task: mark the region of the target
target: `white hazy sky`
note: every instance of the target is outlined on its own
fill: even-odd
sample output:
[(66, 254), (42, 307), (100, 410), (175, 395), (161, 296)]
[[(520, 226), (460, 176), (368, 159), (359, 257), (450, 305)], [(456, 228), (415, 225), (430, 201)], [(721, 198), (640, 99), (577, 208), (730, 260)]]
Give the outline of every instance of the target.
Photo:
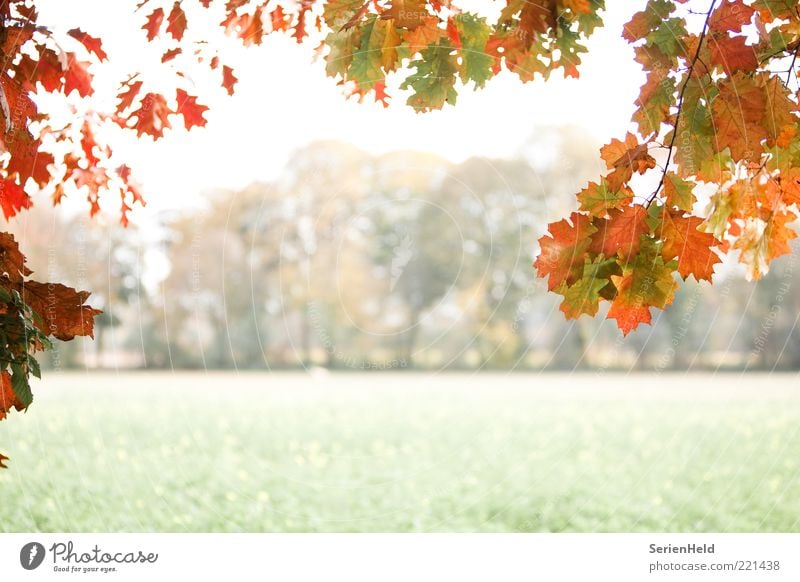
[[(238, 187), (277, 176), (293, 150), (317, 139), (342, 139), (375, 153), (407, 148), (432, 152), (457, 162), (472, 155), (511, 156), (538, 126), (565, 123), (580, 124), (600, 140), (623, 134), (628, 126), (635, 97), (644, 78), (628, 45), (621, 37), (622, 26), (641, 5), (641, 0), (625, 2), (610, 0), (606, 26), (592, 37), (579, 80), (554, 79), (524, 84), (508, 73), (489, 82), (483, 91), (461, 90), (457, 106), (427, 114), (417, 114), (405, 106), (400, 95), (387, 110), (369, 100), (361, 105), (345, 99), (333, 80), (325, 76), (322, 62), (313, 62), (313, 49), (277, 35), (262, 46), (239, 51), (230, 60), (240, 80), (233, 98), (216, 88), (200, 99), (211, 107), (207, 127), (187, 133), (182, 128), (171, 132), (162, 142), (128, 140), (115, 151), (135, 168), (150, 206), (143, 214), (190, 205), (202, 192), (216, 188)], [(123, 72), (158, 62), (155, 50), (147, 47), (140, 27), (145, 15), (133, 15), (134, 0), (40, 0), (40, 22), (62, 33), (75, 26), (104, 39), (104, 46), (113, 64), (97, 78), (110, 96)]]

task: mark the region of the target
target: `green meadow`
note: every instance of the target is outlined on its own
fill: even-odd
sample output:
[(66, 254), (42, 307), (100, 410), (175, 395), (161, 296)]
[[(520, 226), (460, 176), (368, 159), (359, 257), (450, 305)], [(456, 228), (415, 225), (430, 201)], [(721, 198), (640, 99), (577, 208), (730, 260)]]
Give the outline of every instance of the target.
[(678, 531), (797, 531), (800, 527), (800, 384), (796, 375), (689, 375), (555, 374), (291, 373), (124, 373), (50, 373), (33, 388), (37, 399), (26, 414), (13, 413), (0, 424), (0, 450), (11, 457), (8, 469), (0, 471), (0, 530), (58, 532), (223, 531), (312, 532), (329, 531), (497, 532)]

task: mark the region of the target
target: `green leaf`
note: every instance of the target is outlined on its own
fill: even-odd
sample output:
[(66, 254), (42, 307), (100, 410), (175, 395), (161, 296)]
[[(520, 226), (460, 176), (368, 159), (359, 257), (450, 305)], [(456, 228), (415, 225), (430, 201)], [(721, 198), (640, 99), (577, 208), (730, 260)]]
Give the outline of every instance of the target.
[(328, 34), (325, 40), (325, 44), (331, 49), (325, 58), (326, 64), (326, 74), (331, 77), (341, 76), (345, 77), (352, 62), (356, 36), (355, 29), (348, 29)]
[(353, 52), (352, 61), (347, 71), (347, 75), (351, 80), (355, 81), (360, 88), (367, 90), (372, 89), (377, 82), (384, 80), (385, 76), (381, 68), (382, 56), (382, 50), (385, 38), (386, 30), (385, 26), (376, 26), (377, 16), (373, 15), (361, 29), (362, 33), (358, 46)]
[(457, 96), (455, 85), (457, 78), (458, 68), (455, 56), (452, 53), (454, 48), (444, 41), (442, 44), (430, 46), (420, 53), (420, 57), (410, 64), (417, 72), (409, 76), (401, 85), (401, 89), (411, 89), (414, 93), (408, 98), (407, 103), (419, 112), (441, 109), (445, 103), (455, 104)]
[(31, 374), (37, 378), (41, 379), (41, 372), (40, 367), (38, 361), (34, 357), (29, 355), (28, 358), (28, 367)]
[(560, 305), (560, 309), (567, 319), (576, 319), (582, 315), (595, 316), (598, 310), (601, 292), (610, 282), (608, 278), (601, 275), (609, 272), (606, 264), (610, 262), (615, 263), (615, 261), (607, 261), (597, 258), (594, 263), (587, 263), (584, 267), (584, 276), (568, 287), (564, 282), (555, 292), (562, 295), (564, 299)]
[(627, 188), (621, 188), (617, 191), (612, 190), (606, 180), (602, 179), (599, 184), (592, 182), (577, 195), (580, 205), (581, 211), (586, 211), (595, 216), (606, 216), (608, 209), (620, 208), (627, 202), (633, 198), (633, 193)]
[(462, 60), (460, 75), (462, 82), (474, 81), (476, 88), (482, 88), (493, 75), (492, 69), (493, 57), (484, 51), (491, 32), (491, 28), (484, 19), (471, 14), (466, 13), (458, 16), (456, 25), (462, 44), (461, 54)]
[(694, 183), (683, 179), (674, 173), (669, 173), (665, 176), (664, 187), (664, 191), (667, 203), (672, 206), (676, 207), (687, 212), (691, 212), (696, 199), (693, 193)]
[(647, 36), (646, 46), (658, 48), (670, 57), (685, 56), (686, 46), (683, 41), (688, 37), (688, 33), (685, 27), (685, 22), (683, 18), (670, 18), (662, 21), (660, 25)]
[(17, 397), (26, 409), (32, 402), (33, 398), (29, 384), (27, 375), (21, 365), (17, 364), (12, 364), (11, 369), (12, 375), (11, 377), (12, 387)]

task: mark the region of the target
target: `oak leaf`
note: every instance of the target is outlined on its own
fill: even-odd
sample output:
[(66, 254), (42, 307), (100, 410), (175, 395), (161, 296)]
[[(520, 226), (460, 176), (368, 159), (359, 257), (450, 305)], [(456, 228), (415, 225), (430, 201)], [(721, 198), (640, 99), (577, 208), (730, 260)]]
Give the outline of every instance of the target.
[(62, 284), (44, 283), (33, 281), (25, 281), (21, 286), (21, 294), (24, 302), (28, 305), (38, 314), (39, 318), (36, 322), (37, 327), (46, 334), (64, 341), (70, 340), (77, 336), (86, 336), (93, 337), (93, 329), (94, 317), (103, 312), (85, 304), (90, 295), (89, 291), (78, 291)]
[(647, 209), (640, 205), (630, 205), (622, 208), (609, 210), (609, 218), (596, 219), (595, 223), (597, 230), (591, 237), (591, 244), (589, 249), (592, 253), (605, 255), (607, 258), (617, 256), (626, 261), (639, 251), (642, 236), (650, 231), (647, 221)]
[(666, 261), (678, 258), (678, 271), (685, 280), (691, 273), (697, 281), (706, 280), (711, 281), (713, 275), (714, 265), (722, 261), (714, 249), (719, 246), (719, 242), (711, 233), (699, 231), (699, 227), (704, 222), (702, 218), (695, 216), (684, 216), (682, 211), (676, 212), (665, 209), (660, 213), (661, 223), (657, 232), (663, 241), (662, 255)]
[(568, 220), (564, 219), (549, 225), (549, 235), (542, 236), (539, 240), (541, 251), (534, 264), (540, 278), (549, 277), (548, 288), (551, 292), (564, 283), (569, 285), (582, 276), (584, 261), (590, 242), (590, 237), (597, 229), (592, 225), (588, 216), (580, 213), (573, 212)]
[(652, 319), (650, 307), (663, 309), (672, 303), (677, 284), (672, 275), (674, 271), (673, 265), (664, 262), (653, 239), (648, 239), (633, 263), (625, 267), (621, 276), (612, 276), (612, 280), (617, 289), (617, 295), (613, 300), (607, 315), (608, 319), (616, 319), (619, 328), (625, 336), (643, 323), (650, 324)]
[(8, 219), (16, 215), (19, 210), (30, 208), (32, 204), (31, 199), (21, 186), (13, 180), (7, 179), (0, 179), (0, 204), (4, 217)]

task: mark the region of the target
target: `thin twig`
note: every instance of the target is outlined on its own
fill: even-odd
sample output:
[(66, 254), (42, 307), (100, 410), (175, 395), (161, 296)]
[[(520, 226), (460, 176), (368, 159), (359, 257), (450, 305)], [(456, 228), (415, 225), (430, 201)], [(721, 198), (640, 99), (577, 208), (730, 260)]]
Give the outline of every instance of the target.
[(672, 137), (669, 144), (667, 157), (662, 175), (658, 185), (649, 198), (646, 205), (648, 208), (656, 198), (664, 184), (671, 160), (675, 142), (677, 138), (679, 125), (683, 108), (684, 97), (688, 84), (691, 79), (695, 67), (700, 58), (700, 52), (708, 29), (710, 18), (715, 6), (717, 0), (712, 0), (706, 16), (702, 31), (699, 38), (696, 50), (689, 67), (685, 81), (684, 81), (679, 95)]
[(789, 67), (787, 74), (786, 83), (784, 83), (788, 86), (791, 80), (791, 76), (796, 62), (798, 57), (798, 52), (800, 52), (800, 45), (795, 50), (791, 61)]

